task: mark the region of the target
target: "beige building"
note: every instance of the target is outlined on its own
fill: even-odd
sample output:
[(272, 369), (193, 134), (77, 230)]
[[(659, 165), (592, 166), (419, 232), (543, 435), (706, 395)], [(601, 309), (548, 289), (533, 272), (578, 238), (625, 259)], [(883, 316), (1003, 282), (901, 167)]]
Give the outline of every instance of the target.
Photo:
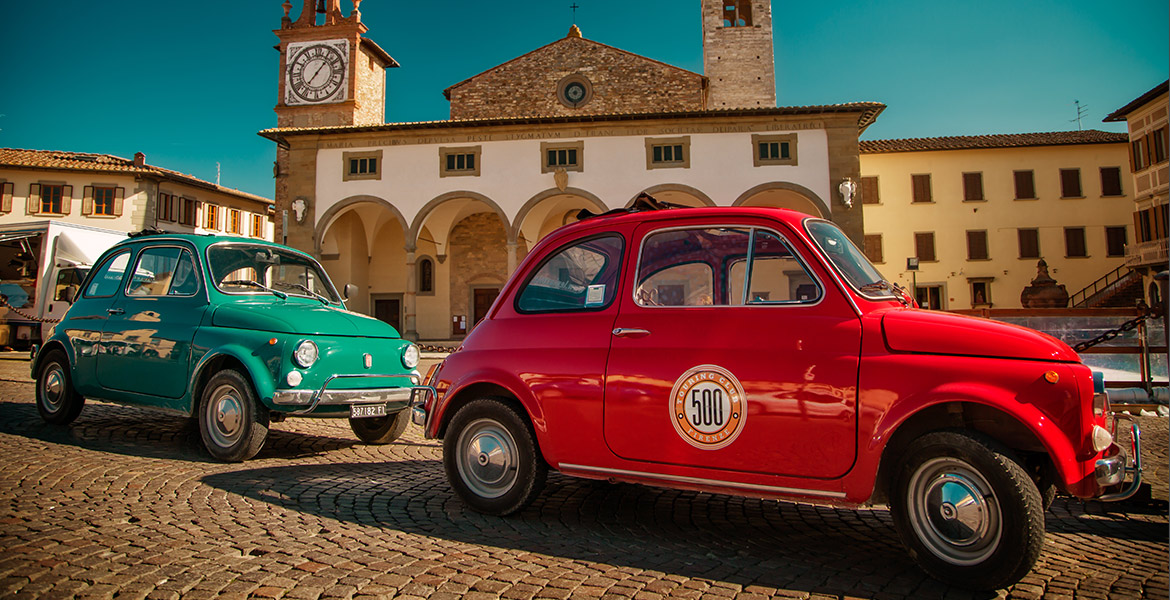
[[(861, 141), (861, 196), (864, 213), (866, 253), (888, 279), (909, 288), (916, 284), (919, 303), (924, 307), (950, 309), (1021, 307), (1021, 293), (1038, 274), (1038, 261), (1045, 260), (1050, 276), (1072, 296), (1071, 306), (1084, 299), (1078, 292), (1125, 263), (1127, 248), (1134, 240), (1132, 228), (1133, 182), (1122, 175), (1127, 159), (1127, 136), (1097, 131)], [(918, 271), (908, 269), (909, 258), (918, 258)]]
[(0, 226), (36, 221), (58, 221), (126, 233), (153, 227), (166, 231), (225, 234), (271, 240), (274, 235), (269, 199), (232, 189), (147, 163), (142, 152), (129, 159), (109, 155), (59, 151), (0, 148)]
[(280, 59), (276, 128), (260, 132), (278, 144), (277, 207), (281, 228), (276, 239), (317, 255), (337, 284), (354, 283), (363, 291), (348, 305), (391, 323), (409, 339), (461, 339), (485, 312), (529, 249), (552, 230), (574, 220), (581, 209), (597, 212), (628, 206), (641, 193), (686, 206), (786, 206), (836, 221), (860, 243), (863, 214), (843, 183), (859, 180), (858, 138), (885, 106), (867, 102), (821, 106), (775, 107), (772, 43), (770, 0), (703, 1), (701, 8), (706, 64), (719, 64), (718, 76), (694, 73), (587, 39), (575, 25), (566, 36), (447, 88), (451, 120), (419, 123), (381, 123), (385, 68), (398, 65), (368, 38), (358, 9), (342, 15), (339, 0), (331, 0), (318, 18), (313, 0), (306, 0), (296, 21), (287, 12), (278, 34)]
[(1107, 117), (1106, 122), (1126, 121), (1128, 126), (1130, 170), (1132, 174), (1134, 240), (1127, 251), (1126, 264), (1136, 277), (1141, 277), (1146, 303), (1156, 305), (1166, 300), (1165, 282), (1160, 289), (1153, 277), (1160, 272), (1165, 272), (1170, 255), (1168, 251), (1168, 193), (1170, 189), (1170, 159), (1168, 155), (1168, 94), (1170, 86), (1170, 80), (1157, 86)]

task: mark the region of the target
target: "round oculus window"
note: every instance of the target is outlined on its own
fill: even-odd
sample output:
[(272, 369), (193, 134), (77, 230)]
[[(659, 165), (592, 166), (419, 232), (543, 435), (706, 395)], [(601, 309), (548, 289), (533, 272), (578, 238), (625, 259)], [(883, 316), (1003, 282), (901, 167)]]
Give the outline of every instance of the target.
[(587, 103), (591, 98), (592, 94), (591, 85), (589, 80), (579, 75), (570, 75), (562, 80), (559, 85), (558, 94), (558, 98), (562, 103), (571, 108), (577, 108)]

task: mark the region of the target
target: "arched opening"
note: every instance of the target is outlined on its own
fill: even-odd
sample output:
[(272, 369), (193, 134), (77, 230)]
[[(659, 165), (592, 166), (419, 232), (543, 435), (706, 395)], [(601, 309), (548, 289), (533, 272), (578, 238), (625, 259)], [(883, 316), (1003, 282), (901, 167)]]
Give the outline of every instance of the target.
[(758, 185), (741, 195), (735, 202), (734, 206), (750, 206), (783, 208), (795, 210), (815, 217), (828, 218), (831, 213), (824, 201), (809, 189), (796, 184), (781, 182)]
[[(680, 184), (661, 184), (646, 189), (642, 191), (660, 201), (688, 207), (705, 207), (716, 206), (715, 202), (708, 195), (693, 187)], [(636, 194), (626, 202), (626, 207), (631, 207), (639, 194)]]

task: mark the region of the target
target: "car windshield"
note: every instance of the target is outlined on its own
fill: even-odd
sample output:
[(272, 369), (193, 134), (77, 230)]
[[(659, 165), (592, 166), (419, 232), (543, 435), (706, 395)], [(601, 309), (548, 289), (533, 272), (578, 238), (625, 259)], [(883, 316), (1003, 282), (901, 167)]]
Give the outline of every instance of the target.
[(888, 297), (896, 295), (892, 285), (888, 284), (866, 257), (836, 225), (830, 222), (818, 220), (807, 220), (806, 227), (813, 240), (829, 259), (833, 266), (848, 282), (851, 286), (868, 296), (875, 297)]
[(272, 293), (302, 296), (337, 303), (339, 298), (329, 279), (317, 262), (301, 254), (277, 247), (254, 244), (215, 244), (206, 251), (213, 284), (225, 293)]

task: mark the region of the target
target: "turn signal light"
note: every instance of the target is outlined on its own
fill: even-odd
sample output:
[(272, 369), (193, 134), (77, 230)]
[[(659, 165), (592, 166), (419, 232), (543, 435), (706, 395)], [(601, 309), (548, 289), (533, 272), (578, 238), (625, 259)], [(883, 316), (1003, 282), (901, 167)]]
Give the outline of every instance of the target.
[(1049, 371), (1044, 374), (1044, 378), (1049, 384), (1054, 384), (1058, 383), (1059, 379), (1059, 374), (1054, 371)]

